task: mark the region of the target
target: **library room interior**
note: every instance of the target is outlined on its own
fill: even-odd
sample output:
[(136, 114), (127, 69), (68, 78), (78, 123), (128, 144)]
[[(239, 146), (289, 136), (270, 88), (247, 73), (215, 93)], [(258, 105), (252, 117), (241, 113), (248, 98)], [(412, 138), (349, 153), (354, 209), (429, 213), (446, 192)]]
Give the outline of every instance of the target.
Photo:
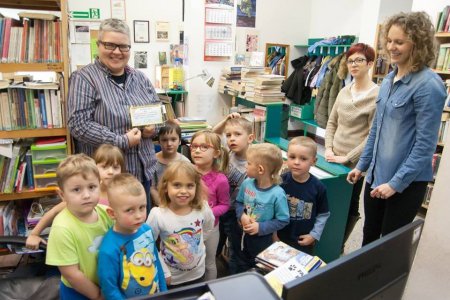
[(448, 265), (450, 261), (449, 202), (450, 146), (450, 0), (286, 0), (274, 1), (252, 0), (0, 0), (0, 299), (244, 299), (248, 298), (269, 299), (450, 299)]

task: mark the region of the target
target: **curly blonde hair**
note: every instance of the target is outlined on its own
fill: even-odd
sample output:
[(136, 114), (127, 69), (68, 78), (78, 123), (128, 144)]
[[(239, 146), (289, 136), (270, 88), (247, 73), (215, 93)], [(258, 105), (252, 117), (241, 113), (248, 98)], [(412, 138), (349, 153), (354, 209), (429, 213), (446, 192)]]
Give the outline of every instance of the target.
[(434, 36), (435, 30), (428, 14), (424, 12), (417, 12), (403, 13), (403, 12), (392, 16), (386, 20), (383, 26), (383, 32), (382, 36), (383, 40), (383, 47), (387, 54), (387, 40), (389, 31), (392, 26), (395, 25), (401, 28), (405, 33), (413, 44), (413, 49), (410, 58), (410, 72), (417, 72), (426, 66), (430, 66), (434, 62), (435, 58), (436, 41)]

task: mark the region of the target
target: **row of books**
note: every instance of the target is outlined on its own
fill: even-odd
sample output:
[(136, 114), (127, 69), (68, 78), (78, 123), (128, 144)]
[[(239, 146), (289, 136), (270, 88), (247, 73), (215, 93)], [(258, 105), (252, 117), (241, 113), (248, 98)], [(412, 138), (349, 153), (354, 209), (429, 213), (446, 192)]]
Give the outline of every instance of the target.
[(12, 149), (12, 156), (8, 157), (0, 155), (0, 192), (6, 194), (16, 192), (21, 193), (24, 187), (30, 189), (34, 189), (34, 181), (33, 174), (31, 153), (29, 149), (29, 145), (25, 144), (15, 143)]
[(52, 138), (22, 139), (16, 142), (12, 146), (11, 156), (0, 155), (0, 193), (19, 193), (25, 190), (42, 190), (40, 191), (56, 190), (56, 169), (60, 161), (64, 159), (67, 155), (67, 146), (65, 137), (50, 137)]
[(441, 158), (442, 158), (442, 154), (440, 153), (434, 153), (433, 155), (432, 162), (433, 176), (435, 177), (437, 174), (440, 164)]
[(256, 256), (257, 267), (258, 267), (264, 271), (269, 271), (269, 273), (264, 276), (269, 284), (279, 296), (281, 296), (283, 285), (295, 279), (303, 276), (327, 264), (318, 257), (310, 255), (300, 251), (280, 241), (277, 241)]
[[(33, 201), (22, 201), (20, 202), (16, 201), (0, 202), (0, 236), (26, 236), (29, 231), (33, 229), (43, 215), (56, 205), (61, 202), (61, 198), (57, 195), (49, 196), (38, 198)], [(46, 235), (46, 232), (42, 233)]]
[(439, 12), (436, 25), (436, 32), (450, 32), (450, 5), (448, 5), (441, 11), (443, 12)]
[(254, 137), (256, 142), (264, 142), (265, 135), (266, 129), (266, 123), (267, 109), (265, 106), (255, 105), (255, 109), (249, 109), (246, 107), (239, 105), (237, 110), (241, 115), (243, 117), (250, 121), (253, 125), (253, 129)]
[(440, 45), (436, 63), (436, 70), (439, 70), (446, 71), (450, 70), (450, 43), (446, 43)]
[[(62, 62), (63, 57), (62, 53), (62, 35), (61, 31), (62, 27), (60, 20), (46, 20), (29, 18), (27, 13), (22, 13), (21, 19), (17, 20), (10, 18), (0, 18), (0, 51), (2, 63), (32, 63), (55, 62)], [(40, 14), (33, 14), (32, 16), (38, 17)]]
[(5, 80), (0, 83), (0, 130), (12, 130), (42, 128), (60, 128), (64, 127), (65, 122), (64, 118), (62, 93), (57, 83), (47, 83), (45, 84), (28, 82), (22, 83), (10, 84)]

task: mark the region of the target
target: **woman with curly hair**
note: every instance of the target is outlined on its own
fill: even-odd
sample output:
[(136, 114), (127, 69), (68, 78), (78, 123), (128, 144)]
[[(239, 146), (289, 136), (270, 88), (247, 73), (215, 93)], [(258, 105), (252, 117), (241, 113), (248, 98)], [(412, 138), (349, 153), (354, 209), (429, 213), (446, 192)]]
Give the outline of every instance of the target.
[(357, 165), (348, 175), (347, 180), (355, 184), (365, 170), (367, 171), (364, 198), (365, 221), (363, 232), (363, 246), (413, 221), (422, 202), (427, 184), (433, 177), (431, 162), (436, 147), (442, 110), (446, 96), (445, 88), (440, 77), (428, 67), (434, 59), (434, 26), (425, 12), (397, 13), (388, 19), (383, 26), (383, 42), (385, 50), (395, 68), (382, 82), (376, 104), (376, 112), (366, 145)]

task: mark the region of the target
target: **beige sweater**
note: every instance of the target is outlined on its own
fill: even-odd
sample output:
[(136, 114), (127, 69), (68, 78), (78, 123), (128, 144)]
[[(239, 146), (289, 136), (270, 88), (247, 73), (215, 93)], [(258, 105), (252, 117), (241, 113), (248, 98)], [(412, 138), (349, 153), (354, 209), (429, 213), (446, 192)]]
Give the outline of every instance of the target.
[(353, 102), (350, 87), (352, 85), (346, 85), (339, 93), (328, 120), (326, 128), (325, 141), (325, 145), (326, 149), (332, 149), (335, 155), (340, 156), (346, 156), (348, 163), (345, 164), (351, 168), (355, 167), (363, 150), (366, 143), (370, 128), (372, 124), (376, 106), (376, 100), (379, 91), (379, 87), (373, 88), (365, 98)]

